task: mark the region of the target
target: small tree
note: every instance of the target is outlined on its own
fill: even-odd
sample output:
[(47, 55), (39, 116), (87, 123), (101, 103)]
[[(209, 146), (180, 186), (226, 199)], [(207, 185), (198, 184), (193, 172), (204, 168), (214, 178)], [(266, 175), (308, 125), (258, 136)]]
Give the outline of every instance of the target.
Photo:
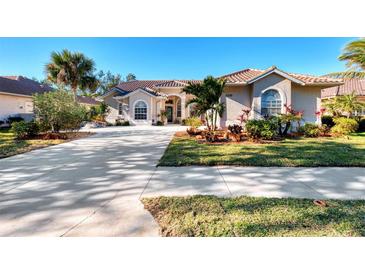
[(208, 130), (216, 130), (217, 126), (216, 125), (218, 116), (222, 117), (225, 108), (224, 104), (219, 101), (223, 93), (226, 81), (223, 79), (217, 79), (211, 76), (209, 76), (204, 79), (202, 83), (191, 83), (183, 89), (183, 92), (194, 95), (194, 98), (188, 101), (187, 105), (193, 104), (197, 115), (204, 115), (207, 124)]
[(80, 127), (82, 122), (86, 119), (87, 115), (87, 109), (83, 106), (74, 101), (73, 95), (66, 91), (62, 90), (57, 90), (57, 91), (34, 95), (33, 98), (34, 104), (34, 108), (36, 119), (39, 123), (42, 131), (49, 131), (57, 133), (62, 130), (68, 131), (69, 130), (78, 130)]
[(359, 101), (358, 97), (355, 95), (355, 91), (354, 91), (350, 94), (346, 95), (338, 96), (332, 99), (327, 100), (324, 104), (328, 112), (330, 112), (332, 115), (337, 117), (343, 114), (346, 114), (347, 118), (348, 118), (352, 117), (355, 112), (360, 110), (365, 107), (365, 105), (363, 102)]

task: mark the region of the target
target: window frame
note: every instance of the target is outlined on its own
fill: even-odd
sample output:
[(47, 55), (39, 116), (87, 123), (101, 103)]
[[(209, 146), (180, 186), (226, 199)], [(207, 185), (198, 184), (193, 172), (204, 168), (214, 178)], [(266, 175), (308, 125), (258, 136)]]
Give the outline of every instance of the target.
[[(145, 101), (141, 100), (135, 101), (133, 110), (134, 112), (134, 120), (139, 121), (144, 121), (148, 120), (148, 105)], [(138, 107), (136, 106), (140, 103), (142, 103), (146, 106), (144, 107)]]
[[(271, 88), (264, 91), (261, 95), (261, 115), (264, 116), (268, 116), (270, 117), (282, 113), (282, 109), (283, 103), (282, 97), (279, 91)], [(275, 92), (278, 96), (278, 99), (274, 100), (267, 100), (266, 101), (265, 96), (271, 96), (267, 94), (271, 92)]]

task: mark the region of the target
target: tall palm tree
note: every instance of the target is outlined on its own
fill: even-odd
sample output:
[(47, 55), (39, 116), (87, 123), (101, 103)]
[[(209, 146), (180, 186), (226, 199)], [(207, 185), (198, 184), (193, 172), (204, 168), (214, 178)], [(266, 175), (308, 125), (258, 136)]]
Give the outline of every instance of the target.
[(74, 95), (75, 101), (78, 89), (83, 90), (97, 90), (98, 82), (94, 74), (95, 67), (95, 63), (92, 59), (88, 58), (83, 54), (78, 52), (71, 52), (65, 49), (61, 52), (51, 52), (51, 62), (46, 65), (47, 79), (53, 83), (70, 87)]
[(347, 61), (346, 65), (350, 68), (354, 69), (355, 71), (358, 70), (365, 71), (365, 38), (361, 38), (346, 45), (346, 46), (343, 53), (340, 57), (339, 55), (339, 60), (343, 61)]
[(218, 116), (222, 117), (224, 110), (224, 104), (219, 101), (223, 93), (226, 81), (223, 79), (217, 79), (211, 76), (207, 76), (203, 81), (203, 83), (191, 83), (183, 89), (183, 92), (196, 96), (187, 102), (187, 105), (194, 104), (198, 115), (204, 115), (207, 122), (207, 126), (209, 130), (216, 130), (217, 126), (216, 124)]

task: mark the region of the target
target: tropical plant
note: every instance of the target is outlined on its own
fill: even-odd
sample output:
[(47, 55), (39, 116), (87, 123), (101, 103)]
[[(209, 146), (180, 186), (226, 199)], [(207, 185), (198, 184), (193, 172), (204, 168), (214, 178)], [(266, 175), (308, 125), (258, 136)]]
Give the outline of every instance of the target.
[(202, 122), (200, 118), (196, 117), (187, 117), (189, 118), (184, 119), (183, 124), (187, 126), (189, 126), (193, 128), (196, 128), (202, 125)]
[(355, 119), (351, 118), (339, 117), (334, 119), (335, 124), (336, 125), (331, 128), (331, 132), (334, 134), (343, 135), (348, 135), (348, 134), (356, 132), (359, 126), (358, 122)]
[(347, 118), (350, 118), (355, 112), (360, 110), (365, 107), (365, 105), (363, 102), (359, 101), (358, 97), (355, 95), (355, 91), (354, 90), (351, 94), (339, 96), (329, 99), (324, 102), (324, 106), (326, 107), (326, 110), (334, 116), (339, 116), (343, 114), (346, 114)]
[(55, 90), (57, 91), (48, 92), (34, 95), (33, 98), (34, 104), (34, 108), (36, 119), (39, 124), (42, 131), (58, 132), (62, 130), (78, 130), (80, 127), (82, 122), (87, 119), (87, 109), (83, 106), (74, 101), (73, 95), (66, 91), (62, 90)]
[(204, 115), (207, 125), (209, 131), (213, 131), (217, 129), (217, 120), (218, 116), (222, 118), (224, 111), (225, 107), (223, 103), (220, 102), (220, 99), (223, 93), (226, 81), (223, 79), (217, 79), (211, 76), (209, 76), (204, 79), (202, 83), (191, 83), (182, 90), (188, 94), (194, 95), (194, 98), (188, 101), (187, 105), (193, 104), (197, 115)]
[(365, 78), (365, 38), (362, 38), (355, 41), (348, 43), (344, 49), (342, 54), (337, 58), (341, 61), (347, 61), (346, 65), (350, 70), (343, 72), (336, 72), (325, 75), (326, 76), (336, 78)]
[(297, 129), (299, 129), (301, 125), (300, 124), (303, 118), (303, 111), (297, 111), (295, 110), (289, 105), (284, 104), (285, 109), (285, 113), (281, 114), (278, 114), (278, 116), (273, 118), (273, 119), (277, 119), (279, 135), (281, 136), (285, 136), (287, 135), (289, 130), (292, 125), (292, 123), (297, 123)]
[(74, 99), (76, 102), (77, 90), (88, 90), (95, 91), (98, 86), (98, 82), (94, 74), (95, 67), (95, 63), (92, 59), (88, 58), (83, 54), (78, 52), (71, 52), (65, 49), (61, 52), (51, 52), (51, 59), (50, 63), (46, 64), (46, 68), (47, 78), (49, 81), (62, 87), (69, 87), (74, 95)]

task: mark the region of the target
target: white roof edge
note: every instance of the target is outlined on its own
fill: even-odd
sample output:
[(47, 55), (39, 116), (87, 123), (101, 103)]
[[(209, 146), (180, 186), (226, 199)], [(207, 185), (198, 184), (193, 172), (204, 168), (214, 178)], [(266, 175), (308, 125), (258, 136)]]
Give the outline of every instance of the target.
[(251, 84), (273, 73), (275, 73), (283, 77), (288, 79), (293, 82), (301, 85), (305, 85), (305, 82), (302, 81), (298, 79), (293, 77), (286, 73), (276, 68), (269, 70), (259, 75), (248, 81), (247, 80), (247, 84)]

